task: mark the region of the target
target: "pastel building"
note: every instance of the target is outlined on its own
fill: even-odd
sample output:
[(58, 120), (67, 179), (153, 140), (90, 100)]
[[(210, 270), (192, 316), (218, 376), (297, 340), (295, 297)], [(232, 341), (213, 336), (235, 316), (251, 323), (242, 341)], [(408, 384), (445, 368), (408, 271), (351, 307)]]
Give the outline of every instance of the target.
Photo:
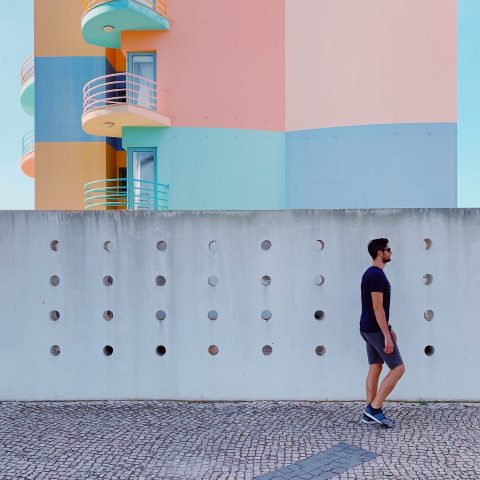
[(456, 207), (456, 134), (457, 0), (364, 0), (242, 0), (95, 0), (35, 0), (34, 106), (35, 124), (34, 168), (37, 209), (192, 209), (207, 210), (327, 208)]

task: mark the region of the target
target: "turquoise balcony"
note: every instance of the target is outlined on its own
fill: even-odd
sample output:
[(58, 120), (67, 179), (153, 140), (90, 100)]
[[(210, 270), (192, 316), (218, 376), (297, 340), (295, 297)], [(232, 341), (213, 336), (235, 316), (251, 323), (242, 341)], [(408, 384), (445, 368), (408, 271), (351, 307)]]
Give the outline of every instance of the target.
[(20, 99), (21, 104), (25, 112), (29, 115), (33, 117), (34, 115), (35, 93), (35, 86), (34, 63), (34, 57), (32, 53), (24, 63), (21, 68), (20, 77), (21, 82)]
[(84, 188), (84, 192), (85, 210), (125, 209), (132, 210), (168, 210), (168, 203), (169, 185), (130, 178), (117, 178), (115, 179), (109, 179), (93, 181), (86, 184)]
[(83, 36), (87, 43), (108, 48), (121, 49), (121, 32), (126, 31), (147, 31), (170, 30), (170, 24), (166, 17), (167, 13), (166, 0), (84, 0), (84, 13), (82, 19), (82, 30)]

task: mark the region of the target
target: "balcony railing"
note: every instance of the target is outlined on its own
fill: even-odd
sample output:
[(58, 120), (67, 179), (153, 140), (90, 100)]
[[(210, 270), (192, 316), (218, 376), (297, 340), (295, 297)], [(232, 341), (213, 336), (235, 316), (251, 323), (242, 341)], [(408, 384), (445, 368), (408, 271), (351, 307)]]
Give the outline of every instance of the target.
[(169, 185), (142, 180), (138, 180), (130, 178), (117, 178), (111, 179), (99, 180), (87, 183), (84, 188), (84, 193), (85, 209), (90, 210), (96, 208), (102, 208), (138, 210), (164, 210), (168, 209), (168, 201)]
[[(164, 17), (168, 16), (167, 15), (167, 4), (166, 0), (132, 0), (132, 1), (153, 11), (158, 13)], [(98, 5), (111, 3), (116, 0), (84, 0), (84, 14), (86, 13)]]
[(34, 56), (32, 53), (26, 60), (23, 65), (22, 65), (20, 74), (21, 80), (21, 86), (23, 87), (28, 81), (34, 77)]
[(84, 114), (96, 109), (125, 104), (134, 105), (166, 115), (166, 91), (161, 89), (159, 98), (156, 82), (131, 73), (116, 73), (97, 78), (86, 84), (84, 88)]
[(22, 140), (22, 158), (30, 153), (34, 152), (35, 146), (35, 134), (34, 130), (33, 130), (24, 135), (24, 136)]

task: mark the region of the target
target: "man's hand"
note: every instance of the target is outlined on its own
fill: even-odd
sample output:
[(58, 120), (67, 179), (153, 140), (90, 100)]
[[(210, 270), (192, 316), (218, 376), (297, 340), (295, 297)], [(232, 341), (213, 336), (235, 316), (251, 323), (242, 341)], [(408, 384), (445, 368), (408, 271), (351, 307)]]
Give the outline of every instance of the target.
[(394, 330), (392, 328), (390, 331), (393, 339), (396, 344), (397, 342), (397, 336)]
[(392, 353), (394, 349), (394, 345), (392, 339), (390, 335), (386, 335), (385, 338), (385, 346), (384, 351), (386, 354), (390, 354)]

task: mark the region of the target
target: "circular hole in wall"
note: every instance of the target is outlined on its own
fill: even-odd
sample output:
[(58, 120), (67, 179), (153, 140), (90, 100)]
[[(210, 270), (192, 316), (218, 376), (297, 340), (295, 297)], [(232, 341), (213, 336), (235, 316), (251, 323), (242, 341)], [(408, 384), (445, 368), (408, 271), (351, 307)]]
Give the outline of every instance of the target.
[(262, 353), (265, 355), (271, 355), (273, 350), (271, 346), (269, 345), (265, 345), (262, 349)]
[(435, 348), (433, 346), (429, 345), (425, 347), (424, 351), (427, 356), (432, 356), (434, 354), (435, 350)]
[(431, 285), (433, 281), (433, 275), (429, 274), (425, 274), (423, 277), (425, 286), (426, 285)]
[(211, 320), (216, 320), (218, 317), (218, 312), (216, 310), (212, 310), (208, 312), (208, 318)]
[(208, 352), (212, 355), (217, 355), (219, 351), (218, 347), (215, 345), (211, 345), (208, 350)]
[(261, 280), (262, 285), (267, 286), (269, 286), (271, 283), (271, 277), (267, 275), (264, 275)]
[(264, 250), (269, 250), (271, 247), (271, 242), (268, 240), (263, 240), (261, 244), (261, 248)]
[(111, 321), (113, 319), (114, 315), (112, 311), (108, 310), (104, 312), (103, 316), (104, 320), (109, 321)]
[(160, 310), (156, 312), (156, 318), (161, 321), (165, 320), (167, 315), (166, 316), (166, 312), (162, 310)]
[(162, 345), (156, 347), (156, 351), (157, 355), (162, 356), (164, 356), (166, 353), (166, 347)]
[(57, 345), (52, 345), (50, 349), (50, 353), (52, 356), (56, 356), (60, 355), (61, 350), (59, 346)]
[(218, 278), (215, 276), (210, 276), (208, 280), (209, 285), (212, 286), (216, 286), (218, 283)]
[(54, 310), (50, 312), (50, 319), (53, 321), (58, 321), (60, 318), (60, 313), (58, 311)]
[(325, 314), (324, 311), (320, 310), (317, 310), (314, 314), (314, 318), (317, 320), (323, 320), (325, 318)]
[(314, 279), (314, 283), (319, 286), (324, 284), (325, 279), (324, 278), (322, 275), (316, 275)]
[(156, 285), (159, 286), (164, 286), (166, 283), (166, 278), (164, 276), (160, 275), (156, 277)]
[(215, 252), (219, 251), (220, 246), (218, 242), (216, 241), (211, 241), (209, 244), (209, 250), (213, 252)]
[(314, 245), (315, 249), (316, 250), (320, 251), (324, 249), (325, 245), (325, 242), (322, 240), (316, 240)]
[(49, 281), (51, 285), (56, 287), (57, 286), (60, 284), (60, 280), (59, 276), (55, 275), (54, 275), (50, 277)]
[(50, 243), (50, 247), (52, 251), (58, 251), (59, 246), (59, 242), (58, 240), (54, 240)]
[(267, 310), (263, 310), (265, 311), (262, 311), (261, 316), (263, 319), (268, 321), (269, 320), (272, 318), (272, 314), (271, 311)]
[(105, 241), (103, 245), (104, 250), (108, 252), (112, 251), (110, 250), (111, 246), (111, 241)]
[(108, 275), (103, 278), (103, 282), (105, 286), (112, 286), (113, 284), (113, 278), (110, 276)]
[(106, 356), (111, 356), (113, 353), (113, 347), (109, 345), (106, 345), (103, 349), (103, 354)]
[(426, 310), (424, 313), (424, 319), (428, 321), (431, 321), (433, 319), (434, 315), (434, 314), (433, 310)]
[(326, 347), (321, 345), (316, 347), (315, 352), (318, 356), (323, 356), (326, 352)]
[(162, 240), (162, 241), (157, 242), (157, 249), (160, 251), (165, 251), (167, 248), (167, 242)]
[(425, 245), (425, 249), (427, 249), (427, 250), (431, 248), (433, 244), (432, 240), (428, 238), (426, 238), (424, 239)]

